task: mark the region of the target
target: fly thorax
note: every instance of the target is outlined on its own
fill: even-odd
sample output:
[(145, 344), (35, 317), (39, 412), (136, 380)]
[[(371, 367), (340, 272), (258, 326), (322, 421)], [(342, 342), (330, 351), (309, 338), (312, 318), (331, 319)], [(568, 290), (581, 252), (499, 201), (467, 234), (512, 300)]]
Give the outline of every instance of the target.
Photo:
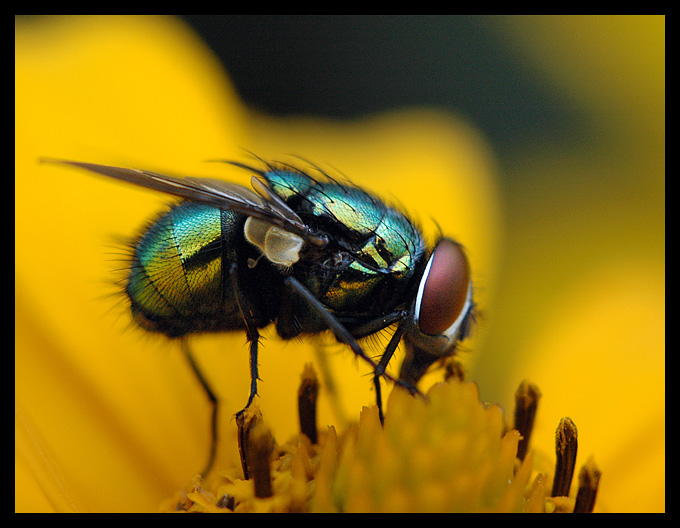
[(304, 245), (304, 241), (300, 236), (285, 230), (271, 223), (252, 217), (248, 217), (244, 226), (244, 235), (247, 240), (262, 251), (263, 255), (274, 264), (290, 267), (299, 260), (299, 253)]

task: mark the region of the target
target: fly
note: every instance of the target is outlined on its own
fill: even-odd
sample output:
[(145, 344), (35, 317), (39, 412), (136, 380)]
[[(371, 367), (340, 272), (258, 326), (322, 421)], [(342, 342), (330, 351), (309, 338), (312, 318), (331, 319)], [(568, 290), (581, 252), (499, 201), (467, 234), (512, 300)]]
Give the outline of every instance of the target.
[[(380, 378), (385, 378), (417, 395), (417, 383), (433, 363), (454, 354), (458, 343), (469, 334), (475, 310), (469, 264), (462, 246), (450, 238), (441, 238), (428, 248), (420, 231), (404, 214), (356, 186), (341, 184), (329, 178), (318, 179), (293, 166), (269, 163), (260, 168), (231, 163), (252, 173), (251, 188), (210, 178), (180, 178), (147, 171), (71, 161), (45, 159), (49, 162), (78, 168), (182, 198), (143, 230), (133, 245), (125, 287), (134, 321), (143, 329), (175, 338), (209, 332), (245, 331), (249, 345), (251, 385), (244, 412), (257, 394), (259, 329), (273, 324), (282, 339), (328, 331), (371, 366), (381, 422), (383, 418)], [(212, 465), (217, 444), (216, 421), (218, 401), (183, 340), (182, 349), (213, 406), (211, 451), (205, 475)], [(369, 357), (357, 341), (396, 324), (396, 329), (378, 362)], [(385, 369), (402, 339), (407, 351), (397, 378)]]

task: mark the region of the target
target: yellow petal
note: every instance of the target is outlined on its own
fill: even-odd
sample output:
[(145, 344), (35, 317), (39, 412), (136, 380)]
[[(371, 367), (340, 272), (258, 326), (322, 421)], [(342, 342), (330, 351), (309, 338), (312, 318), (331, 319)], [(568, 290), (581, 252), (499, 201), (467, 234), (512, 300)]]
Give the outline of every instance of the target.
[[(33, 509), (43, 509), (48, 502), (56, 510), (111, 511), (150, 511), (179, 488), (204, 464), (208, 446), (208, 410), (205, 398), (174, 344), (134, 331), (123, 303), (116, 302), (113, 269), (119, 265), (115, 248), (107, 263), (107, 242), (114, 236), (131, 236), (168, 201), (163, 196), (37, 163), (38, 157), (47, 156), (143, 168), (183, 175), (208, 175), (247, 183), (247, 175), (203, 160), (243, 157), (242, 147), (264, 157), (283, 158), (282, 153), (294, 152), (318, 163), (336, 166), (359, 184), (406, 206), (433, 237), (436, 230), (431, 219), (469, 248), (473, 267), (486, 277), (493, 276), (496, 199), (492, 178), (494, 168), (485, 144), (475, 131), (450, 117), (426, 113), (404, 113), (351, 123), (272, 122), (242, 109), (226, 77), (201, 42), (173, 17), (62, 17), (15, 24), (15, 182), (16, 188), (15, 245), (15, 392), (21, 415), (30, 417), (36, 434), (24, 434), (26, 461), (42, 457), (39, 437), (49, 445), (49, 467), (58, 468), (61, 487), (43, 486), (47, 501), (35, 500)], [(249, 382), (245, 337), (241, 335), (196, 338), (197, 357), (218, 392), (223, 408), (220, 425), (224, 439), (234, 428), (228, 417), (244, 405)], [(295, 397), (286, 402), (287, 384), (296, 383), (303, 363), (309, 360), (313, 348), (293, 342), (282, 344), (269, 332), (261, 352), (261, 400), (281, 437), (294, 428)], [(352, 412), (375, 399), (353, 355), (335, 344), (331, 349), (337, 379), (350, 378), (345, 405)], [(237, 454), (227, 444), (219, 456), (237, 461)], [(333, 410), (326, 404), (327, 423), (332, 423)]]
[[(145, 510), (174, 488), (172, 469), (163, 462), (187, 449), (193, 442), (204, 443), (207, 425), (194, 419), (181, 394), (168, 401), (160, 387), (176, 382), (178, 392), (192, 393), (195, 386), (177, 354), (158, 353), (168, 347), (132, 332), (122, 335), (127, 323), (114, 295), (117, 252), (107, 247), (114, 235), (131, 236), (164, 200), (151, 194), (38, 164), (40, 155), (191, 172), (206, 156), (232, 155), (240, 142), (240, 110), (226, 77), (192, 33), (174, 19), (159, 17), (57, 17), (15, 25), (15, 216), (16, 308), (15, 389), (18, 400), (49, 443), (79, 496), (72, 500), (86, 510)], [(179, 460), (180, 473), (174, 476), (179, 484), (182, 471), (195, 471), (197, 459)], [(195, 403), (202, 406), (201, 394), (196, 394)]]

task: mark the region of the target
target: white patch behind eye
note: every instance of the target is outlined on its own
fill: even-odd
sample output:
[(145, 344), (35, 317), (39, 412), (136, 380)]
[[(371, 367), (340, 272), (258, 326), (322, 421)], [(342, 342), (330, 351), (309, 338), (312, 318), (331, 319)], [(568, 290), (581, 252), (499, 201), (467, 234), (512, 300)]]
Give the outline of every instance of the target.
[(420, 315), (420, 309), (422, 301), (423, 294), (426, 282), (429, 275), (431, 266), (433, 261), (434, 251), (429, 259), (420, 282), (417, 294), (415, 303), (414, 322), (417, 327)]

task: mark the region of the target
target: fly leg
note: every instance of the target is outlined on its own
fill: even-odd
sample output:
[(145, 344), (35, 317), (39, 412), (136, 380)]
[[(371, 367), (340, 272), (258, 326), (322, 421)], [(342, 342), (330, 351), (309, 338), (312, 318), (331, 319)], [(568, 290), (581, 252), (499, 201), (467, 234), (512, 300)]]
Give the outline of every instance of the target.
[[(357, 341), (355, 336), (345, 328), (308, 289), (293, 277), (289, 276), (284, 279), (284, 283), (291, 291), (299, 296), (326, 324), (339, 341), (349, 346), (355, 354), (371, 365), (374, 371), (374, 378), (377, 390), (379, 413), (382, 421), (382, 400), (379, 382), (380, 376), (406, 389), (412, 394), (420, 393), (417, 388), (403, 381), (396, 379), (385, 371), (386, 367), (403, 335), (405, 329), (400, 324), (381, 359), (379, 364), (367, 355)], [(403, 318), (402, 312), (396, 312), (384, 318), (377, 319), (368, 323), (356, 332), (358, 336), (368, 335), (388, 326), (393, 323)]]
[[(380, 380), (385, 374), (385, 370), (398, 346), (406, 330), (405, 323), (407, 312), (403, 311), (398, 311), (373, 320), (353, 330), (353, 335), (357, 338), (361, 338), (379, 331), (395, 323), (399, 323), (396, 330), (381, 357), (379, 362), (374, 370), (374, 383), (376, 395), (376, 401), (379, 413), (379, 417), (382, 424), (384, 424), (384, 417), (382, 401), (382, 392)], [(403, 384), (402, 385), (413, 394), (418, 392), (414, 386)]]
[(246, 323), (247, 327), (247, 338), (250, 344), (249, 363), (250, 361), (250, 373), (251, 381), (248, 400), (244, 408), (236, 414), (237, 417), (241, 415), (251, 404), (257, 394), (257, 383), (259, 379), (258, 368), (258, 351), (259, 333), (253, 324)]
[(218, 413), (218, 400), (216, 396), (196, 362), (189, 347), (186, 339), (181, 339), (181, 349), (193, 373), (199, 382), (209, 401), (211, 406), (211, 426), (210, 449), (207, 463), (201, 473), (201, 477), (205, 477), (210, 471), (215, 459), (217, 449), (218, 437), (217, 425)]
[(257, 394), (257, 383), (259, 379), (258, 368), (258, 345), (260, 336), (255, 323), (252, 311), (247, 301), (241, 293), (239, 288), (237, 268), (235, 264), (230, 267), (229, 274), (233, 277), (234, 292), (237, 303), (246, 328), (246, 336), (250, 346), (249, 354), (251, 383), (248, 400), (244, 408), (236, 414), (237, 419), (251, 404)]
[[(382, 396), (380, 379), (384, 374), (387, 366), (397, 347), (403, 336), (405, 329), (403, 324), (399, 324), (380, 360), (374, 371), (374, 383), (376, 394), (376, 402), (378, 407), (380, 422), (384, 425), (384, 417), (382, 401)], [(414, 389), (407, 387), (409, 391), (414, 392)]]

